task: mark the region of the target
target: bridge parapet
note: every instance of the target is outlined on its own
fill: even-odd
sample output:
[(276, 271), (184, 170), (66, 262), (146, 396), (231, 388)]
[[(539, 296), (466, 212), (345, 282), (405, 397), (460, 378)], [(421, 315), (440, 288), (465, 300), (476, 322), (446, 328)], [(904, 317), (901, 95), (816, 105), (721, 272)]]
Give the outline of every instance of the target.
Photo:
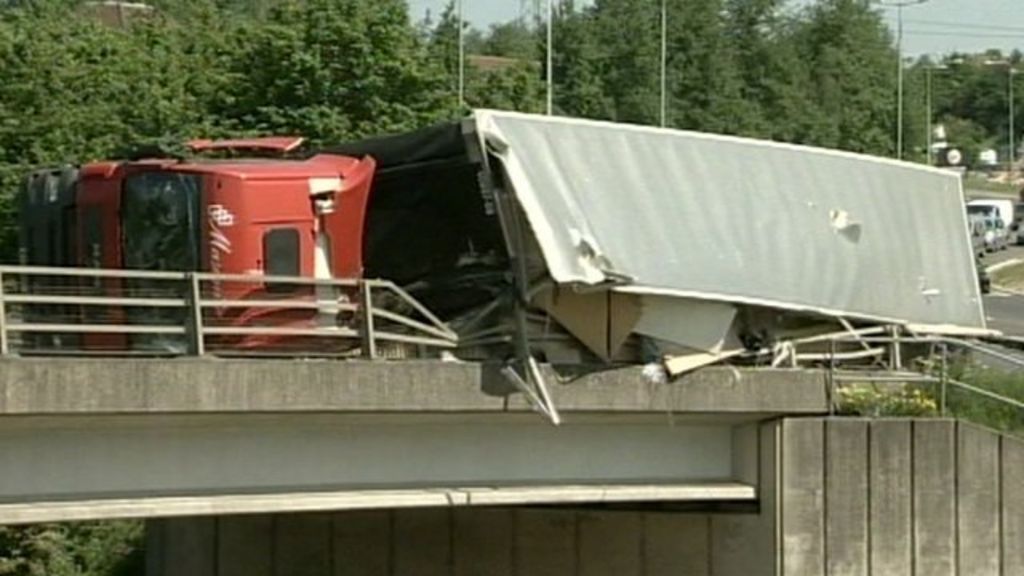
[[(434, 361), (397, 361), (393, 362), (212, 359), (145, 359), (26, 358), (0, 361), (0, 415), (51, 415), (335, 412), (466, 413), (529, 412), (532, 405), (501, 374), (499, 365)], [(703, 414), (771, 415), (828, 413), (828, 388), (825, 373), (811, 370), (708, 368), (662, 384), (645, 378), (640, 367), (594, 370), (544, 368), (553, 385), (551, 393), (559, 408), (568, 412), (639, 413), (685, 416)]]

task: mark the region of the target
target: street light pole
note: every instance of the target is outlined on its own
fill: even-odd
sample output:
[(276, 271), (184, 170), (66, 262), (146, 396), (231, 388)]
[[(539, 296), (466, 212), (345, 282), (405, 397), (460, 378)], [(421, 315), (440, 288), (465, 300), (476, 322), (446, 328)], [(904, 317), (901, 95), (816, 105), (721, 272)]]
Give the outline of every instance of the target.
[(457, 0), (458, 36), (458, 98), (460, 107), (464, 107), (465, 103), (465, 75), (464, 22), (464, 14), (463, 10), (464, 0)]
[(1008, 68), (1009, 113), (1009, 144), (1010, 148), (1008, 158), (1008, 179), (1011, 186), (1015, 184), (1015, 164), (1016, 158), (1015, 139), (1014, 80), (1014, 76), (1018, 71), (1010, 64)]
[(897, 125), (897, 159), (902, 159), (903, 149), (903, 58), (902, 53), (903, 31), (903, 21), (902, 17), (903, 11), (903, 4), (897, 5), (898, 35), (897, 48), (898, 56), (897, 60), (898, 66), (898, 91), (897, 98), (898, 102)]
[(893, 7), (897, 8), (897, 61), (898, 67), (897, 114), (897, 159), (902, 159), (903, 153), (903, 93), (904, 75), (903, 66), (904, 66), (902, 49), (903, 39), (903, 8), (910, 6), (923, 4), (929, 0), (879, 0), (880, 5)]
[(933, 118), (932, 105), (932, 66), (929, 65), (926, 69), (926, 150), (927, 166), (933, 166), (932, 147), (932, 122)]
[(553, 63), (553, 48), (552, 44), (553, 34), (553, 17), (554, 13), (553, 0), (547, 0), (547, 15), (546, 46), (547, 50), (546, 57), (546, 82), (547, 86), (546, 101), (546, 114), (550, 116), (553, 112), (553, 73), (552, 69)]
[(667, 100), (666, 86), (667, 58), (667, 0), (661, 0), (661, 23), (660, 86), (660, 126), (664, 128), (666, 124)]

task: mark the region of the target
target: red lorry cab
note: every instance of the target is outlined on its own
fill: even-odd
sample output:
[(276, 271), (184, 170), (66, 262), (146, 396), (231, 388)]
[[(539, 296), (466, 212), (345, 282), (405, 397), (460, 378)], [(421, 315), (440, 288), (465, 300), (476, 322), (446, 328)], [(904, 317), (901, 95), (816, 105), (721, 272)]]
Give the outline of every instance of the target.
[[(80, 169), (75, 193), (77, 264), (88, 267), (156, 271), (198, 271), (227, 275), (265, 275), (316, 278), (360, 278), (363, 272), (363, 241), (365, 214), (375, 168), (374, 159), (322, 154), (303, 160), (260, 158), (205, 160), (185, 162), (165, 159), (87, 164)], [(307, 314), (269, 309), (224, 308), (208, 309), (223, 324), (246, 324), (258, 320), (279, 325), (303, 325), (311, 320)], [(262, 297), (287, 285), (215, 280), (204, 284), (204, 297), (231, 300)], [(97, 289), (109, 294), (153, 293), (161, 283), (142, 279), (95, 279)], [(88, 334), (83, 343), (87, 349), (113, 349), (125, 347), (124, 336)], [(157, 321), (154, 310), (138, 311), (129, 307), (116, 312), (115, 323), (134, 323), (134, 314), (145, 314), (147, 322)], [(265, 338), (230, 339), (230, 346), (264, 346)], [(292, 286), (292, 295), (302, 292), (301, 287)], [(221, 148), (199, 144), (205, 150)]]
[[(79, 174), (77, 200), (79, 263), (84, 266), (149, 270), (196, 270), (216, 273), (355, 278), (362, 274), (362, 242), (365, 213), (374, 170), (374, 160), (320, 154), (304, 161), (274, 160), (235, 160), (181, 163), (161, 160), (124, 163), (99, 163), (84, 166)], [(323, 261), (317, 261), (318, 245)]]

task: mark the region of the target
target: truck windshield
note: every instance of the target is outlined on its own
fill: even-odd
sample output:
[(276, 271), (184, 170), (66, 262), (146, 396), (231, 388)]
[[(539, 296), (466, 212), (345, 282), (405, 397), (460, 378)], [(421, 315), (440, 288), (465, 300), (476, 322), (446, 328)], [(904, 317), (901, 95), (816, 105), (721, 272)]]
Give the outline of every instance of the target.
[(196, 225), (202, 176), (172, 172), (154, 171), (130, 175), (125, 181), (122, 203), (123, 254), (125, 267), (131, 269), (186, 271), (195, 270), (198, 264), (198, 232)]
[[(152, 171), (130, 175), (125, 179), (121, 207), (123, 258), (125, 268), (141, 270), (180, 271), (196, 270), (198, 263), (198, 244), (197, 215), (202, 176), (165, 171)], [(165, 353), (183, 353), (187, 347), (186, 338), (180, 335), (148, 334), (129, 335), (129, 346), (135, 350)], [(175, 308), (149, 309), (128, 307), (124, 313), (129, 323), (181, 326), (184, 321), (184, 310)], [(180, 287), (159, 280), (134, 278), (125, 280), (124, 284), (130, 293), (145, 293), (151, 296), (180, 297)]]

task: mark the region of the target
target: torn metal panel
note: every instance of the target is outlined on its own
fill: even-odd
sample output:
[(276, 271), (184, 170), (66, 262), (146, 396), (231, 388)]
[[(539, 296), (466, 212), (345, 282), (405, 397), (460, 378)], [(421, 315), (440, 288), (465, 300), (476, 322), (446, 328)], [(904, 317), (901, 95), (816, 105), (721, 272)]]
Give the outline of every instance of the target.
[(553, 288), (543, 292), (535, 299), (535, 303), (553, 317), (556, 321), (596, 355), (606, 361), (617, 355), (620, 349), (634, 329), (641, 315), (640, 298), (633, 295), (612, 293), (607, 291), (591, 293), (580, 293), (564, 288)]
[(688, 348), (713, 354), (721, 352), (732, 327), (737, 311), (733, 305), (725, 303), (659, 296), (641, 296), (641, 313), (635, 329), (638, 333), (684, 346)]
[(711, 353), (696, 351), (686, 354), (677, 354), (664, 358), (663, 363), (667, 372), (673, 377), (706, 366), (715, 364), (739, 356), (746, 351), (742, 349), (736, 349), (715, 353)]
[(722, 136), (600, 122), (478, 110), (473, 114), (480, 136), (501, 163), (538, 242), (552, 278), (558, 283), (592, 285), (628, 279), (631, 284), (614, 290), (636, 294), (692, 298), (889, 323), (925, 325), (933, 329), (979, 330), (985, 327), (959, 177), (939, 170), (861, 155)]

